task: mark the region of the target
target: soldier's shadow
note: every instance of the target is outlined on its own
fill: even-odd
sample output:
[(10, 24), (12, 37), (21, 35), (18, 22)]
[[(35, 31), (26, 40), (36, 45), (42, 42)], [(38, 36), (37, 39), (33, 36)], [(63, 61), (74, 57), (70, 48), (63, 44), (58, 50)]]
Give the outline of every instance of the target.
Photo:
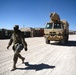
[(39, 64), (30, 64), (27, 62), (25, 63), (24, 63), (26, 67), (24, 68), (18, 68), (16, 69), (25, 70), (33, 70), (37, 71), (45, 69), (54, 69), (55, 67), (56, 66), (51, 66), (43, 63)]

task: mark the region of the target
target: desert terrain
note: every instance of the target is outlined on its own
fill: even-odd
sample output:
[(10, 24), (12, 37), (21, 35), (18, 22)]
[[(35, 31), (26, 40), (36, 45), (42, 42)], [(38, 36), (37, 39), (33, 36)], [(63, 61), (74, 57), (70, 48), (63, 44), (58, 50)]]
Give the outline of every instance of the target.
[(15, 71), (11, 71), (13, 64), (13, 54), (14, 54), (12, 49), (12, 45), (9, 49), (7, 49), (7, 45), (9, 41), (9, 39), (0, 40), (0, 75), (76, 75), (76, 35), (69, 35), (69, 40), (65, 45), (61, 45), (56, 42), (52, 41), (54, 42), (50, 42), (50, 44), (46, 44), (45, 42), (45, 38), (43, 37), (26, 38), (25, 39), (28, 45), (28, 51), (22, 50), (20, 54), (24, 57), (26, 58), (25, 61), (25, 62), (23, 65), (22, 62), (19, 58), (17, 64), (17, 69)]

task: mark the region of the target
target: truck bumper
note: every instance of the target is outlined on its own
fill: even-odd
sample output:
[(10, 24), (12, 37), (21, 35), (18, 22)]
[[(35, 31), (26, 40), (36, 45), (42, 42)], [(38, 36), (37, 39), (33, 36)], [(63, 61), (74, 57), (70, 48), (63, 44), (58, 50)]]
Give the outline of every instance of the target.
[(57, 36), (59, 35), (53, 36), (49, 36), (45, 35), (44, 37), (51, 41), (59, 41), (63, 39), (63, 36)]

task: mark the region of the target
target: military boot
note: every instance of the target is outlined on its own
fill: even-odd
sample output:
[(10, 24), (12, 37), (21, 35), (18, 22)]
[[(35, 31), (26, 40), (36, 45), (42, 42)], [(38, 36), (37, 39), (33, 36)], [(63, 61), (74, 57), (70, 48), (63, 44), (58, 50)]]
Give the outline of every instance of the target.
[(23, 56), (22, 60), (22, 63), (24, 63), (25, 58)]
[(16, 65), (14, 64), (12, 69), (10, 70), (12, 71), (16, 70)]

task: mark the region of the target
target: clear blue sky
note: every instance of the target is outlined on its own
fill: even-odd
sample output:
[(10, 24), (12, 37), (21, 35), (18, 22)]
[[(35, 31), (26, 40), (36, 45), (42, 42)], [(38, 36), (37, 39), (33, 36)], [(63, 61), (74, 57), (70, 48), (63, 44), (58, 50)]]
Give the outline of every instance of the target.
[(12, 29), (15, 24), (18, 24), (20, 27), (21, 29), (24, 25), (24, 27), (44, 27), (46, 22), (49, 22), (50, 21), (50, 17), (49, 16), (51, 12), (57, 12), (60, 16), (61, 19), (66, 19), (68, 21), (70, 30), (76, 30), (76, 0), (0, 0), (0, 28)]

